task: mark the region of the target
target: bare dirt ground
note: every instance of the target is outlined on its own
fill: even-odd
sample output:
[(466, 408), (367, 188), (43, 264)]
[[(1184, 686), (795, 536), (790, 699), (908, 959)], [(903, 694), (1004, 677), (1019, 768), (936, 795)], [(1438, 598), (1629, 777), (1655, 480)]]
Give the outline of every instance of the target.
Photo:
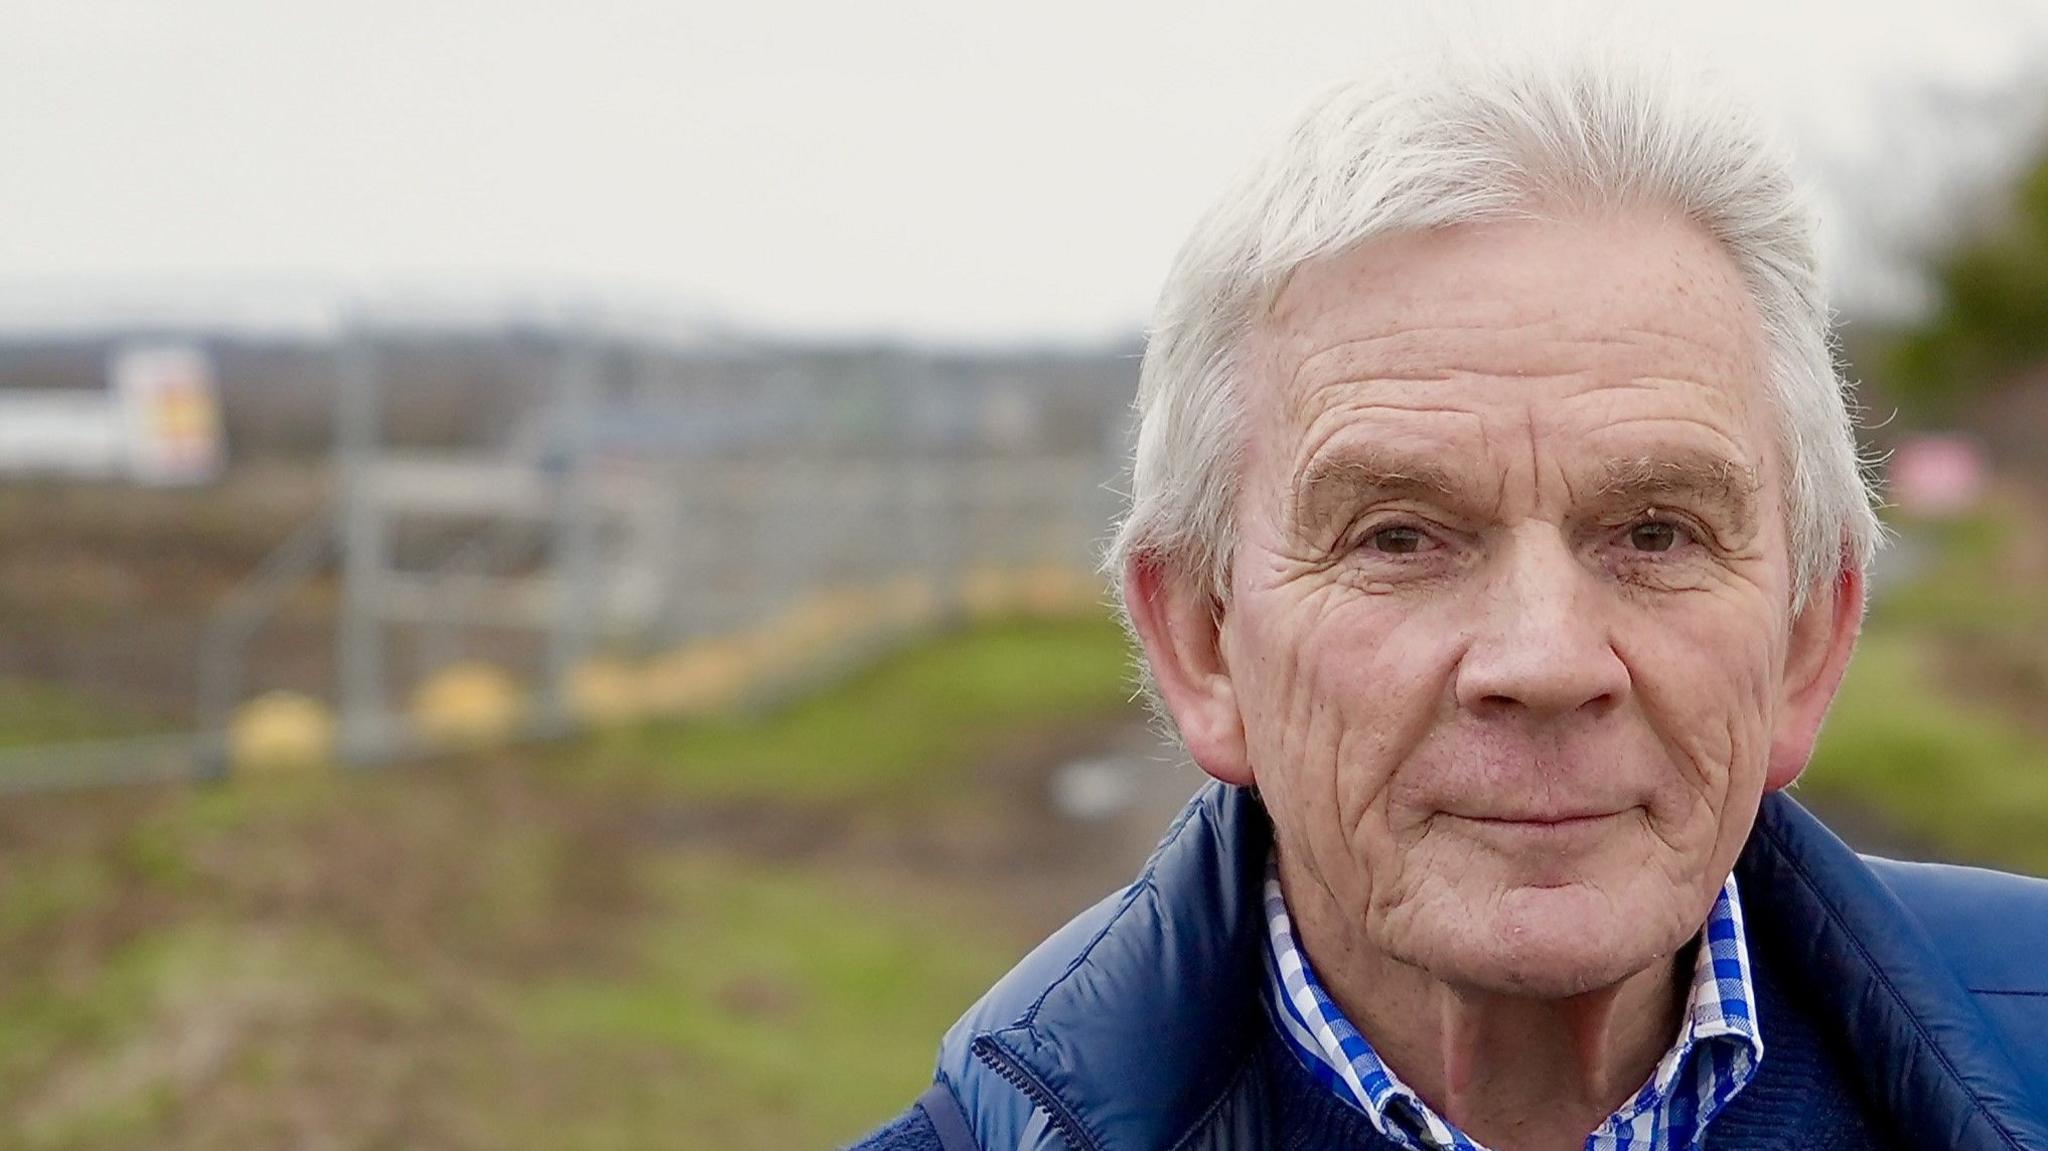
[[(649, 881), (665, 860), (707, 858), (776, 875), (823, 876), (882, 907), (926, 908), (947, 933), (987, 928), (982, 946), (1017, 956), (1075, 913), (1129, 881), (1196, 780), (1193, 769), (1154, 762), (1126, 808), (1088, 821), (1062, 816), (1050, 796), (1058, 770), (1078, 758), (1154, 753), (1152, 734), (1136, 717), (1026, 734), (953, 777), (962, 786), (925, 807), (866, 800), (800, 804), (690, 803), (633, 787), (589, 786), (544, 757), (520, 753), (423, 765), (392, 774), (219, 792), (176, 786), (23, 797), (0, 806), (0, 885), (14, 909), (0, 916), (0, 1012), (36, 1026), (0, 1045), (0, 1129), (35, 1134), (52, 1148), (192, 1148), (264, 1145), (471, 1148), (503, 1146), (491, 1119), (450, 1101), (491, 1097), (538, 1122), (624, 1106), (605, 1083), (689, 1084), (694, 1073), (657, 1044), (616, 1047), (634, 1066), (592, 1066), (524, 1040), (516, 1016), (534, 987), (644, 978), (646, 931), (678, 913)], [(773, 1020), (799, 1009), (786, 985), (766, 975), (725, 987), (731, 1011)]]
[[(1022, 938), (1034, 939), (1133, 879), (1180, 809), (1206, 777), (1161, 743), (1143, 716), (1134, 713), (1075, 726), (1025, 733), (969, 768), (963, 789), (909, 820), (895, 809), (855, 803), (820, 806), (761, 801), (726, 803), (680, 802), (643, 807), (624, 817), (630, 838), (707, 846), (762, 860), (865, 872), (887, 882), (946, 885), (985, 895), (989, 905), (1003, 908)], [(1129, 792), (1115, 811), (1080, 818), (1059, 810), (1057, 783), (1061, 771), (1077, 763), (1101, 763), (1130, 774)]]

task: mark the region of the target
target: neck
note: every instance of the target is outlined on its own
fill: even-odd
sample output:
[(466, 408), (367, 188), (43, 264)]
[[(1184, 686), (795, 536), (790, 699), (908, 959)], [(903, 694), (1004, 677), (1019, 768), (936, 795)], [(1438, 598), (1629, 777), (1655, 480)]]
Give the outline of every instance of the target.
[(1381, 1060), (1440, 1115), (1493, 1151), (1583, 1147), (1586, 1136), (1641, 1088), (1678, 1033), (1685, 995), (1679, 969), (1689, 950), (1607, 987), (1560, 999), (1537, 999), (1445, 983), (1372, 947), (1312, 876), (1291, 876), (1283, 853), (1280, 877), (1297, 933), (1325, 991), (1372, 1045)]

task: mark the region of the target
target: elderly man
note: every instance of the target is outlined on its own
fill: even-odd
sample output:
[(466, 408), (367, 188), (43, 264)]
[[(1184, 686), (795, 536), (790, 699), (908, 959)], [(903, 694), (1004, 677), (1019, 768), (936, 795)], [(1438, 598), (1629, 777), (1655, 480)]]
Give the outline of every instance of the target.
[(868, 1145), (962, 1151), (1260, 1148), (2048, 1148), (2048, 885), (1993, 873), (1860, 859), (1781, 793), (1802, 771), (1851, 654), (1864, 605), (1864, 569), (1879, 535), (1830, 350), (1809, 214), (1779, 150), (1709, 87), (1606, 55), (1527, 54), (1444, 60), (1337, 92), (1197, 226), (1166, 287), (1143, 370), (1132, 504), (1112, 557), (1157, 700), (1212, 783), (1194, 799), (1133, 885), (1072, 922), (1001, 981), (944, 1039), (934, 1088)]

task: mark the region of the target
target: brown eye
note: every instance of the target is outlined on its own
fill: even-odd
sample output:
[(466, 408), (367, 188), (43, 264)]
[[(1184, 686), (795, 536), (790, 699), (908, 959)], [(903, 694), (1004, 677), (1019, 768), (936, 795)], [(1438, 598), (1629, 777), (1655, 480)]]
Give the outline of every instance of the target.
[(1649, 521), (1634, 526), (1629, 533), (1629, 543), (1636, 551), (1646, 553), (1660, 553), (1667, 552), (1678, 546), (1682, 539), (1682, 529), (1671, 523), (1660, 521)]
[(1429, 544), (1428, 537), (1420, 530), (1412, 527), (1397, 526), (1380, 529), (1367, 537), (1366, 547), (1382, 553), (1399, 555), (1412, 554), (1425, 550)]

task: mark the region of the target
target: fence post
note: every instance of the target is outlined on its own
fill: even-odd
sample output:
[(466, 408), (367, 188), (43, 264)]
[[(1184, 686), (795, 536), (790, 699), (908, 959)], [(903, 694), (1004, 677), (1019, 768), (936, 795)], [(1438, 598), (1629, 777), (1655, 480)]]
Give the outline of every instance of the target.
[(589, 653), (601, 599), (599, 583), (600, 510), (596, 492), (594, 422), (597, 399), (597, 333), (580, 326), (569, 333), (559, 368), (557, 399), (559, 426), (557, 466), (562, 468), (556, 496), (554, 529), (555, 613), (548, 640), (545, 683), (540, 720), (544, 734), (558, 735), (572, 724), (569, 688), (574, 669)]
[(385, 680), (382, 589), (387, 543), (375, 475), (381, 455), (381, 411), (378, 366), (368, 331), (357, 316), (345, 316), (339, 347), (336, 436), (341, 512), (343, 595), (337, 640), (339, 699), (339, 746), (343, 761), (357, 764), (375, 762), (390, 755), (392, 744)]

